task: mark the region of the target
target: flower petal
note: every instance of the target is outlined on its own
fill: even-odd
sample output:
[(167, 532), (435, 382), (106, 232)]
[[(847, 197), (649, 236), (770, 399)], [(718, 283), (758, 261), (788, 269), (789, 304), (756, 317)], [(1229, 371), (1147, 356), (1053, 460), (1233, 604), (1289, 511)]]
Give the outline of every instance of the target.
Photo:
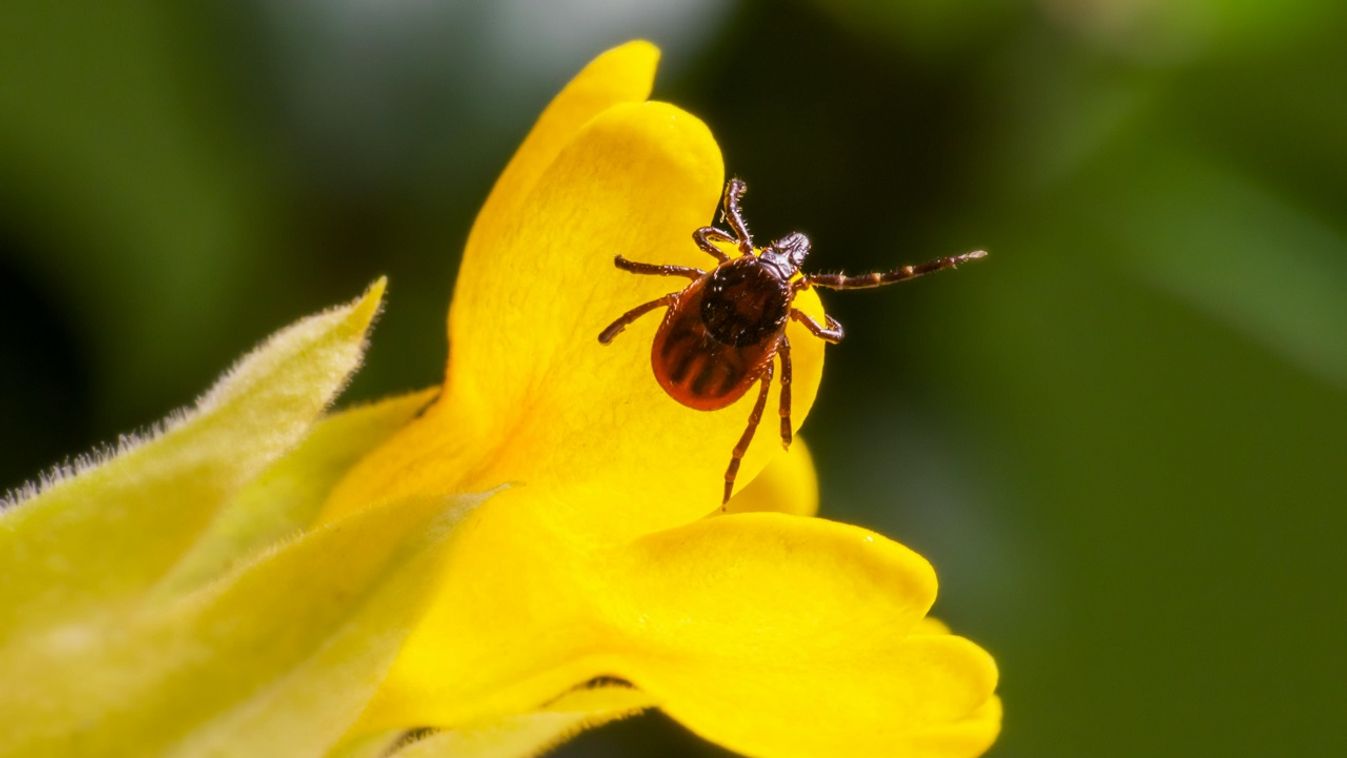
[[(643, 261), (705, 266), (716, 262), (692, 244), (690, 231), (708, 222), (717, 205), (723, 175), (719, 150), (703, 122), (672, 106), (655, 102), (614, 106), (590, 121), (542, 175), (517, 214), (492, 242), (469, 249), (458, 284), (451, 319), (451, 362), (444, 396), (432, 409), (358, 466), (329, 501), (327, 518), (388, 498), (479, 489), (510, 481), (526, 483), (530, 491), (567, 489), (566, 498), (522, 498), (517, 489), (501, 494), (499, 509), (543, 505), (534, 517), (572, 534), (614, 542), (691, 520), (718, 509), (728, 455), (745, 427), (754, 392), (722, 411), (706, 412), (686, 408), (665, 394), (651, 374), (650, 351), (658, 316), (638, 321), (609, 346), (598, 344), (597, 334), (624, 310), (684, 286), (687, 280), (631, 275), (612, 266), (617, 252)], [(794, 420), (797, 427), (812, 405), (822, 370), (823, 344), (792, 321)], [(769, 412), (741, 468), (740, 483), (747, 483), (779, 450), (774, 412)], [(822, 318), (817, 296), (809, 290), (798, 297), (798, 306)], [(659, 507), (630, 508), (633, 498)], [(773, 388), (768, 407), (775, 409), (777, 389)]]
[(476, 265), (491, 266), (492, 246), (501, 233), (521, 214), (528, 194), (547, 167), (590, 119), (615, 105), (646, 101), (653, 85), (660, 50), (648, 42), (633, 41), (606, 51), (590, 62), (548, 105), (497, 181), (479, 213), (469, 238), (462, 266), (472, 279), (471, 268)]
[[(686, 725), (718, 743), (749, 754), (838, 755), (969, 754), (966, 746), (994, 736), (996, 722), (982, 712), (996, 684), (995, 665), (981, 649), (922, 621), (936, 593), (931, 566), (913, 552), (863, 529), (821, 520), (770, 513), (741, 514), (701, 520), (680, 528), (648, 535), (627, 546), (588, 550), (500, 512), (488, 518), (484, 506), (465, 524), (445, 576), (453, 577), (408, 643), (365, 717), (362, 730), (415, 725), (450, 727), (532, 710), (580, 682), (607, 675), (629, 680)], [(509, 571), (486, 568), (492, 557)]]
[(132, 597), (163, 575), (190, 545), (218, 509), (273, 460), (300, 441), (312, 423), (344, 385), (362, 358), (367, 330), (378, 309), (384, 286), (381, 279), (355, 302), (302, 320), (273, 336), (236, 365), (188, 413), (170, 418), (163, 431), (150, 439), (125, 443), (117, 455), (96, 464), (83, 464), (75, 474), (48, 485), (39, 493), (0, 513), (0, 608), (0, 636), (87, 615), (93, 608)]
[(765, 469), (727, 503), (726, 511), (730, 513), (763, 512), (778, 512), (801, 516), (813, 516), (817, 514), (819, 502), (817, 479), (811, 455), (802, 438), (796, 437), (786, 454), (774, 457)]
[(532, 487), (517, 487), (529, 492), (509, 508), (485, 510), (510, 490), (503, 491), (466, 518), (446, 558), (437, 595), (406, 643), (403, 650), (353, 736), (388, 730), (423, 727), (458, 728), (537, 710), (579, 684), (611, 671), (589, 657), (603, 652), (612, 640), (592, 624), (596, 616), (586, 595), (594, 589), (594, 552), (538, 522), (532, 514), (542, 505), (527, 499), (549, 497)]
[(618, 673), (653, 695), (667, 713), (708, 739), (749, 755), (810, 756), (972, 755), (983, 751), (996, 732), (965, 728), (991, 698), (997, 677), (991, 657), (967, 640), (947, 635), (908, 634), (934, 598), (935, 582), (928, 564), (905, 548), (862, 529), (820, 520), (769, 514), (748, 514), (704, 521), (644, 538), (604, 575), (615, 579), (608, 597), (608, 618), (629, 633), (628, 653)]
[(11, 755), (317, 755), (335, 744), (375, 690), (422, 605), (452, 526), (482, 497), (465, 496), (455, 501), (414, 501), (365, 512), (299, 538), (220, 581), (168, 604), (101, 614), (0, 649), (0, 678), (24, 686), (0, 688), (0, 754)]

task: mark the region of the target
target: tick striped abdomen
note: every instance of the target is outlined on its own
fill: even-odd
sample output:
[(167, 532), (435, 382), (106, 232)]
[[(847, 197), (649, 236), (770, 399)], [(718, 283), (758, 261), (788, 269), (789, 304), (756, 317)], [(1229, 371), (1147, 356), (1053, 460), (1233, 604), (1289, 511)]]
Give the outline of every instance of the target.
[(723, 266), (714, 273), (693, 283), (680, 297), (678, 305), (669, 309), (652, 345), (652, 367), (659, 383), (671, 397), (696, 410), (717, 410), (737, 401), (762, 373), (767, 363), (773, 359), (789, 310), (789, 296), (780, 280), (748, 256)]

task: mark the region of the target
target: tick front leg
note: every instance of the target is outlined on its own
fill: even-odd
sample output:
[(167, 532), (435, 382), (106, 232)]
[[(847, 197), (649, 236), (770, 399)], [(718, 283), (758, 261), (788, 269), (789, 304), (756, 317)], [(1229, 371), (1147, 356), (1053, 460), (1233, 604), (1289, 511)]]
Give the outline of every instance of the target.
[(778, 352), (781, 362), (781, 376), (780, 380), (781, 390), (779, 406), (780, 420), (780, 432), (783, 448), (789, 449), (792, 441), (791, 406), (792, 363), (789, 339), (782, 333), (778, 346)]
[(692, 234), (694, 241), (700, 249), (716, 258), (721, 263), (727, 262), (731, 259), (724, 251), (714, 244), (712, 240), (728, 242), (737, 242), (731, 234), (713, 226), (698, 228)]
[(903, 266), (890, 271), (848, 276), (843, 274), (823, 275), (808, 275), (808, 281), (814, 286), (840, 290), (872, 288), (900, 282), (938, 271), (955, 268), (964, 263), (986, 257), (987, 253), (979, 250), (964, 254), (936, 259), (922, 264)]
[(759, 394), (754, 405), (744, 432), (733, 450), (731, 460), (725, 474), (725, 482), (722, 503), (722, 511), (732, 494), (734, 483), (740, 466), (741, 460), (748, 448), (762, 417), (774, 372), (773, 363), (769, 362), (763, 375)]
[(750, 254), (753, 248), (752, 239), (745, 221), (739, 204), (747, 189), (745, 182), (737, 178), (733, 178), (727, 183), (722, 200), (722, 208), (723, 216), (734, 232), (739, 251), (743, 254)]
[(664, 265), (650, 264), (632, 261), (618, 254), (614, 259), (615, 267), (636, 274), (670, 276), (683, 276), (693, 279), (697, 279), (704, 275), (705, 271), (696, 268), (672, 265)]
[(805, 313), (793, 307), (790, 313), (791, 318), (801, 323), (815, 336), (832, 344), (837, 344), (845, 337), (843, 326), (830, 315), (826, 315), (827, 327), (822, 326)]
[(679, 293), (671, 293), (662, 297), (640, 305), (626, 312), (601, 332), (597, 339), (603, 344), (608, 344), (631, 323), (643, 315), (658, 308), (673, 305), (677, 299)]

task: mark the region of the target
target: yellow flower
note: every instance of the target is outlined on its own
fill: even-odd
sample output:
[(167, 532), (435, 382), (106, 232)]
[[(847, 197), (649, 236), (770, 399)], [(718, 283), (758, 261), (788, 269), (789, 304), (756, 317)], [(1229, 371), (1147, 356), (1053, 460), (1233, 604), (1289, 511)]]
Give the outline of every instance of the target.
[[(723, 174), (719, 151), (703, 123), (673, 106), (647, 101), (657, 55), (649, 44), (633, 42), (595, 59), (548, 108), (493, 190), (469, 238), (450, 318), (451, 361), (443, 387), (322, 416), (360, 361), (383, 281), (354, 302), (295, 323), (247, 356), (191, 409), (98, 460), (85, 460), (0, 504), (0, 701), (0, 755), (410, 755), (501, 756), (534, 754), (587, 726), (658, 706), (706, 738), (750, 755), (960, 756), (984, 751), (1000, 728), (995, 665), (985, 652), (925, 616), (937, 590), (933, 570), (919, 555), (867, 530), (818, 519), (813, 468), (801, 442), (785, 454), (764, 431), (743, 462), (740, 491), (721, 514), (719, 474), (748, 414), (746, 401), (710, 414), (690, 410), (667, 398), (649, 373), (651, 319), (606, 348), (594, 338), (617, 313), (658, 294), (667, 282), (630, 278), (610, 267), (614, 253), (650, 262), (705, 264), (688, 236), (714, 209)], [(814, 400), (822, 368), (823, 344), (793, 326), (796, 425)], [(821, 319), (817, 295), (805, 291), (796, 305)]]
[[(746, 418), (751, 397), (719, 412), (692, 412), (666, 396), (650, 374), (649, 346), (657, 318), (639, 322), (610, 347), (598, 346), (594, 336), (619, 313), (670, 290), (668, 280), (633, 278), (611, 267), (615, 252), (639, 261), (705, 266), (710, 259), (689, 241), (716, 206), (725, 171), (717, 145), (701, 121), (671, 105), (647, 101), (658, 52), (640, 41), (614, 49), (592, 62), (549, 106), (494, 188), (469, 237), (449, 319), (451, 357), (442, 394), (428, 410), (354, 467), (330, 497), (323, 518), (336, 519), (389, 501), (509, 486), (468, 515), (454, 535), (430, 609), (407, 643), (355, 733), (428, 727), (451, 730), (450, 743), (548, 709), (595, 681), (631, 684), (644, 700), (619, 687), (570, 710), (579, 726), (652, 703), (713, 742), (753, 755), (969, 755), (985, 750), (999, 727), (995, 665), (982, 649), (924, 620), (937, 590), (933, 571), (921, 557), (876, 533), (819, 519), (769, 512), (718, 515), (719, 474)], [(796, 425), (813, 403), (822, 368), (823, 344), (793, 323)], [(765, 431), (744, 460), (740, 482), (750, 481), (781, 449)], [(780, 463), (788, 477), (810, 466), (802, 451)], [(822, 306), (811, 290), (796, 305), (822, 321)]]

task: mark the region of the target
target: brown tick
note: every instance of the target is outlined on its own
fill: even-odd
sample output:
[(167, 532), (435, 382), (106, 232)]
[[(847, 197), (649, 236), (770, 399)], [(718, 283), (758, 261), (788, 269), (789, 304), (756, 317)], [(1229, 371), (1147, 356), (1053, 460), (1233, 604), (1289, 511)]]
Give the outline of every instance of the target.
[[(739, 206), (747, 187), (741, 179), (728, 181), (722, 200), (722, 215), (732, 231), (712, 226), (699, 228), (691, 234), (697, 246), (720, 262), (710, 271), (681, 266), (640, 263), (616, 255), (615, 266), (635, 274), (686, 277), (693, 280), (687, 287), (638, 306), (625, 313), (599, 334), (598, 341), (607, 345), (634, 320), (660, 307), (668, 308), (652, 346), (652, 365), (657, 381), (672, 398), (693, 409), (708, 411), (724, 408), (741, 398), (756, 381), (761, 385), (746, 428), (734, 448), (724, 478), (723, 503), (729, 500), (740, 463), (762, 417), (774, 371), (774, 358), (781, 358), (780, 431), (784, 447), (791, 443), (791, 348), (785, 332), (789, 318), (798, 321), (815, 336), (835, 345), (842, 340), (845, 330), (831, 315), (823, 326), (792, 305), (797, 293), (812, 286), (838, 290), (871, 288), (896, 283), (985, 257), (982, 250), (880, 272), (851, 276), (840, 274), (803, 274), (799, 269), (812, 246), (805, 234), (793, 232), (756, 252)], [(734, 243), (741, 254), (733, 259), (716, 245), (716, 241)]]

